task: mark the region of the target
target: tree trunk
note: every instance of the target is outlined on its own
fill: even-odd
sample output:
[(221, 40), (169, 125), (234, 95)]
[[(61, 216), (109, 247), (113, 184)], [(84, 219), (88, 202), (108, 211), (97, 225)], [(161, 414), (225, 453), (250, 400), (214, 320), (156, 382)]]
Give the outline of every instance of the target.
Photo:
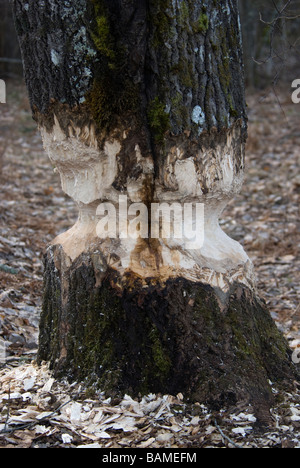
[[(45, 287), (40, 329), (39, 361), (49, 361), (56, 374), (98, 382), (103, 390), (136, 394), (149, 392), (184, 393), (186, 397), (218, 406), (245, 400), (257, 406), (271, 404), (273, 399), (269, 381), (280, 382), (294, 378), (287, 345), (256, 292), (252, 264), (242, 247), (221, 230), (218, 219), (228, 201), (238, 193), (243, 182), (245, 141), (247, 132), (239, 19), (236, 2), (138, 0), (94, 0), (37, 2), (14, 0), (13, 4), (33, 113), (41, 131), (46, 151), (60, 173), (63, 190), (78, 203), (79, 218), (74, 227), (54, 240), (45, 257)], [(173, 212), (186, 204), (204, 207), (203, 242), (192, 246), (188, 234), (175, 235), (176, 222), (169, 236), (170, 216), (161, 235), (153, 235), (158, 220), (148, 216), (146, 228), (141, 212), (149, 214), (153, 207), (163, 203)], [(110, 220), (117, 220), (118, 234), (113, 236)], [(189, 211), (188, 226), (195, 227), (195, 216)], [(135, 224), (140, 226), (140, 235), (129, 235)], [(126, 217), (129, 206), (136, 215), (135, 221)], [(101, 215), (110, 214), (104, 231)]]

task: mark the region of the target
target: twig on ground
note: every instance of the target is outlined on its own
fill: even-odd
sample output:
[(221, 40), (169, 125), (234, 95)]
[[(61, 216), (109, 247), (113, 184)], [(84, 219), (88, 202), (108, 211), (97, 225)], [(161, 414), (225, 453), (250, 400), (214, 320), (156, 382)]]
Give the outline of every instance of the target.
[(224, 433), (218, 424), (215, 418), (214, 421), (216, 427), (220, 433), (223, 439), (227, 440), (230, 444), (231, 444), (236, 448), (241, 449), (244, 448), (240, 446), (233, 441), (227, 436)]
[(10, 412), (10, 385), (9, 385), (8, 402), (8, 406), (6, 418), (4, 425), (4, 427), (3, 431), (0, 431), (0, 433), (4, 432), (6, 430), (8, 423)]
[(31, 429), (36, 425), (47, 422), (57, 413), (65, 406), (73, 401), (73, 399), (71, 399), (61, 405), (55, 410), (51, 413), (43, 418), (40, 419), (32, 422), (21, 425), (17, 425), (16, 427), (12, 428), (7, 428), (6, 430), (7, 423), (7, 419), (6, 421), (4, 429), (0, 432), (0, 434), (8, 434), (21, 430), (27, 429)]

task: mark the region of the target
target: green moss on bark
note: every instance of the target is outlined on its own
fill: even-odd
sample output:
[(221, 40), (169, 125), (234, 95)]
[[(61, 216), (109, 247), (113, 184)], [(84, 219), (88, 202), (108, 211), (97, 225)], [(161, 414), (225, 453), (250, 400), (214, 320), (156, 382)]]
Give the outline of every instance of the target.
[(165, 379), (169, 374), (172, 365), (171, 360), (168, 354), (168, 352), (165, 348), (162, 338), (157, 328), (154, 326), (149, 335), (152, 344), (151, 349), (153, 359), (153, 363), (157, 370), (156, 373), (157, 377)]
[(149, 125), (152, 131), (154, 138), (155, 142), (159, 144), (163, 143), (165, 135), (170, 128), (170, 118), (169, 114), (165, 110), (166, 105), (162, 103), (157, 96), (149, 105), (148, 112), (148, 117)]
[(172, 17), (171, 13), (172, 9), (172, 0), (150, 0), (149, 3), (148, 20), (151, 25), (152, 29), (152, 40), (151, 45), (156, 49), (162, 49), (165, 43), (170, 37), (172, 33)]
[(92, 35), (93, 40), (97, 50), (109, 60), (109, 67), (114, 69), (116, 56), (113, 46), (113, 41), (111, 37), (110, 29), (109, 24), (107, 17), (103, 14), (97, 14), (95, 19), (96, 27)]
[(130, 115), (135, 117), (138, 112), (140, 105), (139, 86), (134, 84), (128, 79), (123, 79), (120, 75), (116, 74), (112, 71), (107, 71), (101, 76), (99, 75), (94, 81), (92, 88), (86, 96), (86, 104), (97, 126), (98, 130), (102, 131), (111, 129), (115, 125), (117, 125), (120, 120), (124, 119)]
[(209, 19), (206, 13), (206, 9), (204, 9), (197, 21), (193, 23), (193, 29), (194, 33), (200, 33), (204, 35), (208, 31), (209, 27)]
[(124, 120), (129, 116), (136, 116), (140, 110), (140, 89), (126, 73), (126, 63), (128, 59), (126, 50), (119, 40), (116, 39), (116, 35), (112, 30), (110, 22), (111, 20), (108, 10), (103, 0), (90, 0), (93, 7), (93, 20), (90, 33), (98, 54), (97, 60), (94, 65), (94, 80), (92, 88), (88, 91), (85, 97), (86, 105), (92, 116), (96, 124), (99, 131), (106, 131), (117, 125), (121, 118)]

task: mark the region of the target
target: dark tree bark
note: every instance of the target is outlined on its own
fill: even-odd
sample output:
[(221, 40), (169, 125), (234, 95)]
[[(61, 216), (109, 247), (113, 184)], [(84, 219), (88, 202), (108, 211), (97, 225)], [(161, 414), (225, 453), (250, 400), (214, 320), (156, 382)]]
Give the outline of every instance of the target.
[[(33, 114), (39, 125), (47, 152), (60, 173), (63, 188), (79, 205), (79, 219), (75, 226), (55, 240), (45, 255), (45, 288), (40, 330), (39, 361), (50, 361), (55, 374), (98, 381), (102, 389), (119, 392), (183, 392), (189, 398), (217, 405), (233, 404), (242, 400), (251, 402), (259, 409), (273, 403), (269, 379), (277, 383), (294, 380), (295, 375), (286, 343), (256, 292), (254, 275), (250, 260), (240, 245), (228, 237), (219, 227), (218, 218), (228, 202), (240, 189), (243, 182), (245, 141), (247, 132), (241, 39), (236, 1), (82, 0), (72, 3), (66, 0), (43, 2), (14, 0), (13, 5)], [(110, 239), (97, 237), (97, 207), (102, 201), (116, 203), (120, 196), (128, 196), (128, 203), (142, 203), (149, 208), (152, 203), (201, 203), (205, 206), (204, 244), (197, 249), (190, 249), (187, 239), (166, 238)]]

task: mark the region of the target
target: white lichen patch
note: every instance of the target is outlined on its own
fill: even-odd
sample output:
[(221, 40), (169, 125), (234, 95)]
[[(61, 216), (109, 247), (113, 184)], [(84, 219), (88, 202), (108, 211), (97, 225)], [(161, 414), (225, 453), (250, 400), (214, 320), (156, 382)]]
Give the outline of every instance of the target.
[(53, 49), (51, 51), (51, 59), (52, 63), (56, 66), (59, 66), (61, 62), (61, 58), (60, 53)]
[(192, 122), (193, 122), (202, 128), (206, 121), (205, 113), (199, 105), (194, 107), (191, 118)]

